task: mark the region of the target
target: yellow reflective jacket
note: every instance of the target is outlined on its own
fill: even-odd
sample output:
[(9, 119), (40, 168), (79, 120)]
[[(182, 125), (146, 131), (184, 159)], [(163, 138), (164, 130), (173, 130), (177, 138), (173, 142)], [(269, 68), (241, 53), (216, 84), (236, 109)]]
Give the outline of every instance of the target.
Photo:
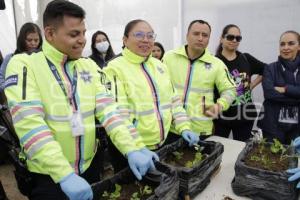
[(213, 125), (212, 118), (206, 117), (204, 114), (204, 109), (214, 104), (214, 89), (215, 85), (221, 97), (216, 102), (223, 106), (223, 110), (227, 110), (232, 102), (236, 98), (235, 84), (231, 77), (225, 64), (219, 59), (209, 53), (206, 48), (204, 55), (203, 55), (191, 64), (191, 62), (186, 53), (185, 46), (167, 52), (164, 56), (163, 61), (167, 66), (170, 72), (172, 81), (180, 96), (187, 113), (190, 117), (193, 131), (202, 135), (208, 135), (212, 134), (212, 129)]
[[(89, 166), (95, 154), (97, 147), (97, 142), (95, 138), (95, 116), (102, 123), (113, 142), (123, 154), (140, 148), (144, 146), (136, 133), (136, 129), (126, 127), (124, 122), (116, 108), (116, 105), (113, 99), (106, 91), (105, 87), (101, 84), (100, 79), (99, 68), (92, 60), (84, 58), (73, 61), (68, 61), (66, 56), (45, 41), (42, 48), (43, 51), (29, 55), (23, 54), (14, 56), (11, 60), (6, 71), (5, 91), (13, 120), (14, 126), (20, 141), (21, 146), (27, 159), (27, 165), (29, 170), (33, 172), (50, 175), (55, 182), (59, 181), (65, 176), (74, 171), (78, 174), (83, 173)], [(76, 109), (81, 114), (84, 130), (84, 134), (80, 136), (72, 136), (72, 130), (70, 121)], [(62, 88), (52, 72), (47, 62), (46, 57), (53, 65), (60, 77), (67, 93), (64, 93)], [(72, 80), (74, 83), (75, 77), (77, 73), (77, 83), (73, 91), (76, 91), (73, 96), (71, 94)]]
[(108, 75), (111, 82), (112, 89), (111, 90), (120, 107), (121, 112), (123, 116), (131, 121), (136, 127), (143, 140), (143, 142), (149, 149), (155, 149), (162, 145), (168, 134), (172, 121), (176, 130), (179, 133), (186, 129), (190, 130), (190, 123), (180, 101), (180, 99), (172, 85), (168, 69), (162, 62), (150, 56), (146, 59), (133, 53), (129, 49), (125, 48), (120, 56), (110, 61), (104, 71)]

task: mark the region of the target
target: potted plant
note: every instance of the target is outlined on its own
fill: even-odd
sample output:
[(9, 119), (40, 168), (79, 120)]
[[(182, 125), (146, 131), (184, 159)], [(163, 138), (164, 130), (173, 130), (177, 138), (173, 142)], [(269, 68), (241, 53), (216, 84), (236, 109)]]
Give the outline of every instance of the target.
[(112, 177), (92, 185), (94, 196), (94, 200), (159, 200), (177, 200), (178, 196), (179, 188), (179, 183), (177, 175), (175, 171), (169, 168), (158, 163), (156, 163), (156, 171), (153, 171), (145, 175), (141, 181), (137, 180), (129, 168), (127, 168), (117, 173)]
[(276, 139), (274, 139), (273, 143), (269, 143), (264, 139), (259, 140), (252, 140), (248, 142), (238, 157), (235, 166), (235, 176), (232, 182), (232, 189), (237, 195), (246, 196), (255, 199), (293, 200), (297, 198), (296, 182), (288, 182), (289, 175), (285, 172), (289, 168), (294, 168), (298, 166), (298, 160), (295, 156), (295, 149), (291, 146), (283, 145)]
[(193, 198), (203, 190), (209, 183), (211, 177), (214, 173), (219, 167), (222, 159), (222, 155), (224, 148), (222, 144), (217, 142), (209, 141), (201, 141), (195, 146), (190, 147), (183, 139), (180, 139), (175, 142), (171, 144), (167, 145), (158, 151), (160, 158), (160, 162), (165, 165), (177, 171), (179, 177), (180, 183), (180, 199), (187, 195)]

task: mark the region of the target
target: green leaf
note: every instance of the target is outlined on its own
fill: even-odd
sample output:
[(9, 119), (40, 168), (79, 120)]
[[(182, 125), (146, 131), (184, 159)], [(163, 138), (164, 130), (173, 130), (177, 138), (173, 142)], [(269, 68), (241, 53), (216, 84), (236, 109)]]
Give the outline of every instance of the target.
[(136, 193), (133, 193), (130, 199), (131, 200), (140, 200), (138, 192), (134, 192)]
[(183, 152), (180, 152), (176, 151), (171, 153), (176, 157), (177, 160), (180, 160), (182, 158), (183, 154)]
[(152, 188), (150, 186), (146, 185), (145, 186), (143, 190), (143, 194), (144, 194), (148, 195), (152, 193)]
[(117, 184), (115, 184), (115, 188), (117, 188), (114, 190), (120, 192), (121, 190), (121, 185)]
[(192, 168), (193, 166), (193, 162), (192, 161), (188, 161), (185, 165), (185, 167)]
[(270, 147), (272, 153), (279, 153), (281, 150), (281, 152), (285, 152), (286, 150), (285, 148), (278, 139), (273, 139), (274, 142), (272, 143), (271, 148)]
[(102, 197), (109, 197), (109, 193), (107, 191), (104, 191), (103, 195), (102, 193)]
[(253, 155), (250, 157), (250, 160), (255, 161), (260, 161), (262, 159), (260, 157)]

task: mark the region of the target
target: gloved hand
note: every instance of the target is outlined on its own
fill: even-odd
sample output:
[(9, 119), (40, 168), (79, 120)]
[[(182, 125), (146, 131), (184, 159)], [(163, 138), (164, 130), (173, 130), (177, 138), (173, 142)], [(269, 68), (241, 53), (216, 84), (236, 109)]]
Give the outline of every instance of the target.
[(138, 180), (142, 180), (142, 176), (144, 176), (149, 169), (155, 169), (155, 167), (151, 156), (145, 154), (140, 151), (132, 151), (127, 154), (129, 166), (132, 171)]
[(155, 152), (151, 151), (147, 148), (145, 147), (146, 148), (142, 148), (140, 151), (146, 155), (150, 156), (153, 161), (154, 158), (154, 161), (159, 161), (159, 157)]
[(88, 182), (79, 176), (74, 173), (71, 173), (60, 181), (60, 186), (63, 192), (67, 195), (70, 200), (92, 200), (93, 198), (93, 193), (91, 187)]
[(189, 143), (189, 147), (190, 146), (197, 144), (199, 141), (199, 136), (195, 133), (189, 130), (185, 130), (182, 132), (182, 136), (184, 139), (185, 140)]
[[(300, 178), (300, 168), (295, 168), (291, 169), (288, 169), (286, 172), (293, 175), (289, 177), (288, 180), (289, 181), (291, 182), (292, 181), (296, 180)], [(300, 182), (299, 183), (298, 181), (297, 188), (300, 188)]]
[(293, 146), (295, 146), (297, 153), (300, 153), (300, 137), (297, 137), (293, 142)]

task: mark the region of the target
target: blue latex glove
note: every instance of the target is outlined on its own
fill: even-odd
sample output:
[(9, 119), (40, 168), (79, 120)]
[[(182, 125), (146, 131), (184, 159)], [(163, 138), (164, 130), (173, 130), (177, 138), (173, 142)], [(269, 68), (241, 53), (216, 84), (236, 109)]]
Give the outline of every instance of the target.
[(185, 130), (182, 132), (182, 136), (184, 139), (185, 140), (189, 143), (189, 146), (196, 145), (199, 141), (199, 136), (195, 133), (189, 130)]
[(60, 181), (60, 186), (63, 192), (67, 195), (70, 200), (93, 200), (93, 193), (91, 187), (87, 181), (74, 173), (71, 173)]
[(300, 153), (300, 137), (297, 137), (293, 142), (293, 146), (295, 146), (297, 153)]
[(155, 167), (151, 156), (145, 154), (140, 151), (132, 151), (127, 154), (129, 166), (132, 171), (138, 180), (141, 180), (144, 175), (146, 174), (149, 169), (155, 169)]
[(145, 154), (151, 157), (151, 159), (155, 161), (159, 161), (159, 157), (155, 152), (151, 151), (147, 148), (142, 148), (140, 151)]
[[(294, 168), (292, 169), (288, 169), (287, 172), (288, 173), (293, 175), (288, 178), (288, 181), (294, 181), (300, 178), (300, 168)], [(300, 182), (298, 182), (297, 187), (298, 188), (300, 188)]]

